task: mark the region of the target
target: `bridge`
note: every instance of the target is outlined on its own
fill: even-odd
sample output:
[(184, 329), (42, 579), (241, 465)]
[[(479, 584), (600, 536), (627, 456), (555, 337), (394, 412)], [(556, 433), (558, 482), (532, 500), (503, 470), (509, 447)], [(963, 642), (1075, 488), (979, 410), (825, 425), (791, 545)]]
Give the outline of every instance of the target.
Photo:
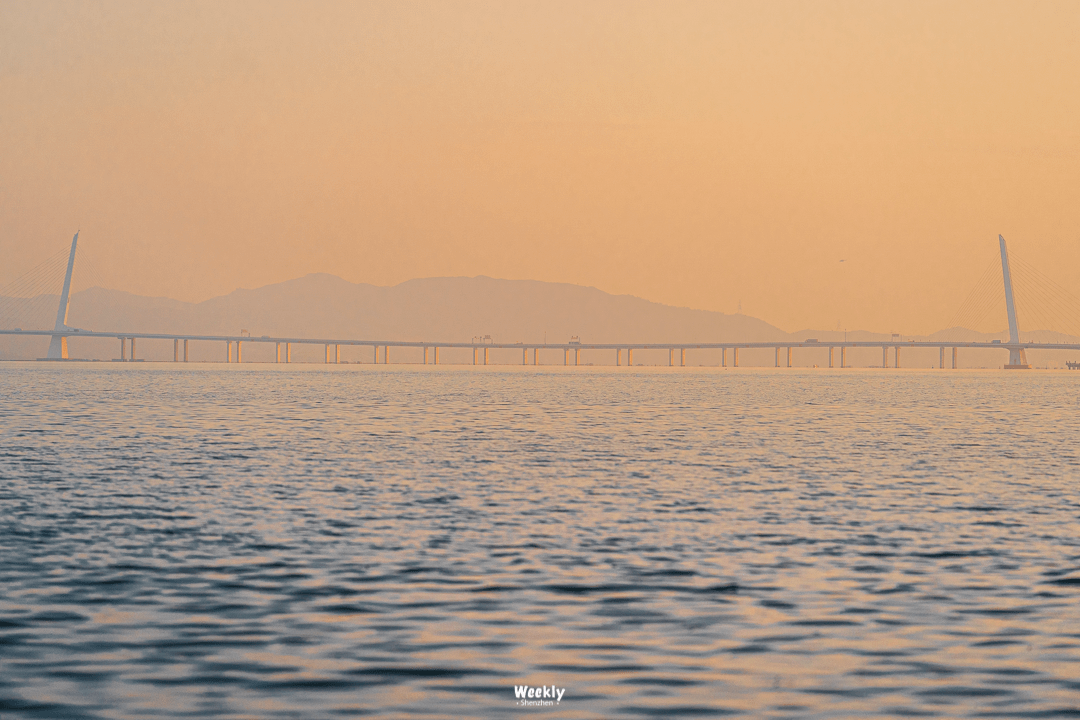
[(561, 353), (564, 366), (579, 366), (582, 351), (610, 351), (614, 366), (633, 366), (634, 350), (667, 350), (668, 366), (685, 366), (687, 350), (720, 350), (720, 366), (738, 367), (740, 350), (770, 349), (774, 351), (775, 367), (792, 367), (792, 354), (795, 349), (827, 350), (828, 367), (848, 368), (847, 352), (856, 348), (881, 348), (883, 366), (901, 368), (902, 349), (937, 348), (939, 352), (938, 368), (946, 369), (947, 351), (952, 370), (956, 368), (959, 349), (1007, 351), (1009, 356), (1005, 369), (1030, 369), (1025, 352), (1030, 349), (1049, 350), (1080, 350), (1080, 343), (1048, 343), (1020, 342), (1009, 256), (1004, 238), (998, 235), (1006, 308), (1009, 324), (1009, 341), (999, 341), (832, 341), (822, 342), (812, 339), (802, 341), (689, 343), (589, 343), (571, 342), (563, 344), (399, 341), (384, 339), (315, 338), (236, 335), (206, 335), (89, 331), (71, 327), (67, 325), (71, 284), (78, 243), (78, 232), (72, 240), (55, 326), (50, 330), (0, 329), (0, 335), (50, 337), (50, 346), (46, 360), (69, 360), (68, 338), (111, 338), (119, 342), (119, 361), (135, 361), (137, 340), (173, 340), (173, 362), (189, 362), (189, 342), (221, 343), (223, 363), (242, 363), (244, 344), (274, 344), (276, 363), (291, 363), (293, 346), (322, 346), (324, 363), (341, 363), (341, 347), (370, 347), (374, 364), (389, 364), (391, 349), (418, 348), (423, 351), (423, 364), (440, 364), (440, 349), (471, 349), (473, 365), (490, 365), (492, 350), (521, 350), (521, 365), (539, 365), (540, 351)]

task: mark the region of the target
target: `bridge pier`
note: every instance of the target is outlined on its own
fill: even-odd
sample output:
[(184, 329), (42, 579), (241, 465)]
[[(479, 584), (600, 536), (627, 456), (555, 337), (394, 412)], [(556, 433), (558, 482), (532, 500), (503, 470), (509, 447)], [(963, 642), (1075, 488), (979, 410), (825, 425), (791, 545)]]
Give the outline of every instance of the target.
[[(181, 362), (180, 343), (183, 339), (183, 362), (190, 362), (190, 340), (225, 342), (225, 363), (242, 363), (244, 341), (274, 343), (274, 363), (291, 363), (291, 342), (267, 336), (251, 338), (246, 331), (243, 336), (173, 336), (173, 363)], [(615, 350), (615, 366), (633, 366), (633, 346), (615, 346), (604, 344), (527, 345), (520, 343), (498, 345), (502, 350), (521, 349), (521, 365), (531, 364), (539, 366), (539, 351), (541, 347), (552, 350), (563, 348), (564, 366), (582, 366), (582, 351)], [(938, 369), (959, 369), (959, 346), (939, 341), (915, 340), (908, 342), (894, 337), (893, 344), (881, 344), (883, 368), (902, 368), (903, 347), (938, 349)], [(371, 345), (375, 364), (389, 364), (389, 346), (362, 339), (346, 340), (331, 342), (324, 340), (324, 363), (342, 364), (341, 345)], [(875, 342), (841, 341), (837, 346), (823, 343), (798, 343), (800, 348), (828, 348), (828, 368), (852, 368), (847, 357), (849, 349), (871, 348)], [(137, 361), (137, 336), (108, 333), (87, 333), (88, 336), (117, 339), (120, 345), (118, 362)], [(793, 367), (794, 345), (788, 343), (752, 342), (745, 347), (755, 351), (774, 349), (774, 367), (781, 367), (781, 350), (786, 351), (786, 367)], [(976, 342), (969, 345), (975, 348), (1021, 350), (1046, 347), (1056, 350), (1076, 350), (1080, 343), (1054, 343), (1044, 346), (1037, 343), (1019, 343), (1014, 346)], [(741, 345), (704, 343), (693, 348), (721, 351), (720, 367), (728, 367), (728, 350), (731, 350), (731, 367), (738, 368)], [(473, 351), (473, 364), (492, 365), (491, 354), (496, 345), (485, 343), (461, 343), (459, 347), (471, 347)], [(402, 341), (402, 347), (420, 347), (423, 365), (440, 364), (440, 348), (432, 344)], [(668, 367), (685, 367), (688, 347), (668, 345)], [(15, 335), (52, 335), (47, 331), (15, 331)], [(660, 350), (664, 345), (642, 345), (639, 349)], [(314, 339), (298, 341), (305, 345), (315, 345), (320, 341)], [(164, 341), (169, 335), (148, 336)], [(951, 351), (951, 364), (946, 354), (947, 349)], [(840, 351), (838, 365), (836, 355), (837, 347)], [(233, 354), (233, 342), (236, 346), (235, 360)], [(402, 360), (406, 364), (416, 361), (414, 360)], [(477, 354), (482, 348), (483, 359)], [(329, 353), (333, 346), (333, 360)]]

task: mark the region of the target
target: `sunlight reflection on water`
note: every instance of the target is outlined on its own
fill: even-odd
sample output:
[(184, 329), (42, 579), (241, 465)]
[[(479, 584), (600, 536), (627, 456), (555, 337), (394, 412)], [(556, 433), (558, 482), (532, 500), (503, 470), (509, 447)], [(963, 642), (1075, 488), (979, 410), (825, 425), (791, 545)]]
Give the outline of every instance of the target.
[[(1080, 553), (1077, 374), (979, 372), (352, 367), (74, 366), (4, 363), (0, 371), (0, 716), (10, 717), (318, 717), (369, 713), (412, 717), (515, 716), (527, 711), (552, 717), (729, 715), (753, 717), (1072, 716), (1080, 712)], [(515, 708), (514, 685), (566, 687), (561, 704), (541, 711)]]

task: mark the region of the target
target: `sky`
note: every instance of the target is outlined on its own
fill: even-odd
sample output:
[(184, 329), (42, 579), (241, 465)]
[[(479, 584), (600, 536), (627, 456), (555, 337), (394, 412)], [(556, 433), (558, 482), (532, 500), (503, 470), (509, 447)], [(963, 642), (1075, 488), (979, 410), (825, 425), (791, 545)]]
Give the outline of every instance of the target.
[(927, 333), (946, 327), (997, 252), (998, 232), (1019, 257), (1080, 296), (1080, 4), (1073, 2), (691, 2), (571, 1), (505, 2), (0, 2), (0, 284), (5, 284), (68, 244), (75, 230), (104, 283), (118, 290), (195, 301), (322, 271), (356, 282), (390, 285), (418, 277), (480, 275), (574, 283), (680, 306), (753, 315), (789, 331), (808, 328)]

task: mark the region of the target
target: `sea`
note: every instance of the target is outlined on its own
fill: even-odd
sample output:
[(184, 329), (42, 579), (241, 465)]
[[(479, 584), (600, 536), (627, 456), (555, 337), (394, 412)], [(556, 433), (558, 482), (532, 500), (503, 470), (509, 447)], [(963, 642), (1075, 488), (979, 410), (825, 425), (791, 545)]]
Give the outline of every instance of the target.
[(255, 365), (0, 362), (0, 718), (782, 718), (1049, 718), (1080, 717), (1080, 372), (923, 370)]

